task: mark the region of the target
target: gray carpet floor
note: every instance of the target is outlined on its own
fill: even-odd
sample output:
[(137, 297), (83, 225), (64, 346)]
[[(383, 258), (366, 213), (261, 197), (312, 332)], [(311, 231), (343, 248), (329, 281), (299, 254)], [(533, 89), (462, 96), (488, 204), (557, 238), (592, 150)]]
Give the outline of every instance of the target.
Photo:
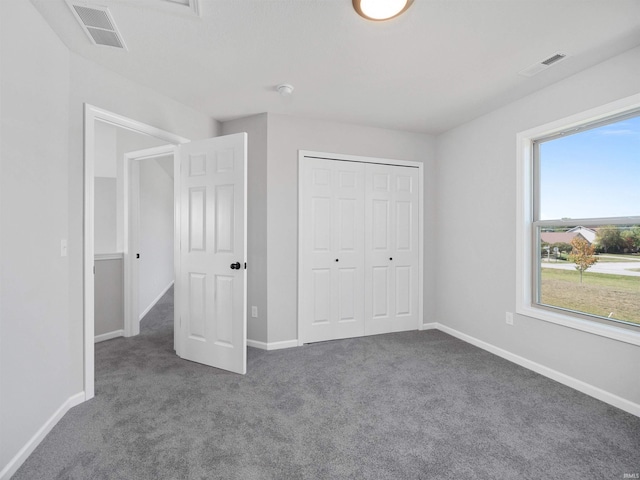
[(617, 479), (640, 472), (640, 419), (438, 331), (410, 332), (322, 343), (296, 348), (269, 352), (248, 348), (248, 375), (240, 376), (179, 359), (173, 351), (172, 295), (170, 291), (143, 320), (139, 337), (111, 340), (96, 345), (96, 397), (70, 410), (14, 476), (14, 480), (59, 479), (489, 479)]

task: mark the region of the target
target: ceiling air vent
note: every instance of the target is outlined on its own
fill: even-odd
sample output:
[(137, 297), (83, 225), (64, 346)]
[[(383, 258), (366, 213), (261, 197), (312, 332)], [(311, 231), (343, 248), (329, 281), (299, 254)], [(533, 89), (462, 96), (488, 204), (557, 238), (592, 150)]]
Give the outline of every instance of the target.
[(84, 4), (68, 3), (74, 15), (81, 25), (83, 29), (93, 43), (97, 45), (119, 48), (127, 50), (121, 35), (117, 29), (108, 8)]
[(543, 64), (547, 66), (551, 66), (550, 65), (559, 61), (566, 57), (566, 55), (561, 53), (558, 53), (554, 55), (541, 62)]
[(534, 64), (530, 66), (519, 72), (519, 74), (525, 76), (530, 77), (535, 75), (548, 68), (552, 65), (560, 61), (566, 57), (566, 54), (561, 53), (557, 53), (540, 62)]

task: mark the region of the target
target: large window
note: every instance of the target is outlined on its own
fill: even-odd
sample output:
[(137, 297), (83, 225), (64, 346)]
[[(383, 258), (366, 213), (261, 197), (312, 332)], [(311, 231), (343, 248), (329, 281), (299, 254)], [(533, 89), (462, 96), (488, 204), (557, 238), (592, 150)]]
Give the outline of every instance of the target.
[(636, 98), (626, 109), (616, 105), (608, 111), (606, 107), (582, 116), (523, 133), (519, 137), (521, 187), (519, 221), (519, 312), (595, 332), (617, 327), (640, 340), (640, 109)]

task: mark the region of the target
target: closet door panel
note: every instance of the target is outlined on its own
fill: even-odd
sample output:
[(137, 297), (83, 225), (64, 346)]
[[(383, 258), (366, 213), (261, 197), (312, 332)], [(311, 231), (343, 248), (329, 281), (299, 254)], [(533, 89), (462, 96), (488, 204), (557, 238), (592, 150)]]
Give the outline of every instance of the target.
[(418, 317), (419, 309), (419, 268), (419, 191), (419, 183), (418, 170), (414, 168), (396, 168), (394, 200), (395, 211), (394, 236), (394, 251), (395, 281), (394, 289), (396, 299), (395, 306), (393, 331), (415, 329), (421, 321)]
[(413, 290), (412, 279), (412, 266), (408, 265), (409, 266), (399, 266), (395, 267), (395, 305), (396, 309), (394, 313), (396, 317), (407, 316), (412, 314), (412, 294)]
[(359, 314), (360, 310), (359, 305), (361, 299), (358, 294), (360, 280), (358, 277), (362, 272), (352, 268), (338, 268), (338, 291), (339, 295), (338, 302), (338, 322), (344, 323), (347, 322), (356, 322), (363, 317)]
[(300, 228), (300, 297), (299, 312), (300, 338), (304, 343), (359, 336), (364, 334), (364, 308), (362, 302), (364, 291), (364, 172), (362, 165), (355, 163), (316, 159), (306, 159), (301, 171), (300, 193), (301, 197)]
[(329, 324), (331, 313), (331, 303), (330, 299), (331, 295), (331, 273), (329, 269), (321, 268), (315, 268), (311, 270), (312, 282), (313, 313), (311, 320), (313, 325)]
[(335, 280), (332, 300), (335, 310), (331, 335), (327, 339), (347, 338), (364, 335), (364, 308), (362, 300), (364, 295), (364, 170), (363, 164), (341, 161), (329, 161), (333, 166), (333, 210), (335, 217), (332, 226), (332, 237), (334, 258), (332, 268)]
[(380, 319), (385, 319), (389, 318), (390, 291), (389, 286), (390, 268), (386, 266), (379, 266), (371, 266), (371, 284), (372, 294), (370, 295), (368, 300), (371, 304), (371, 310), (370, 314), (373, 318)]
[(366, 166), (367, 186), (365, 197), (367, 222), (365, 235), (366, 259), (365, 298), (365, 334), (375, 334), (417, 329), (418, 324), (418, 263), (419, 259), (418, 232), (419, 218), (418, 169), (407, 167), (376, 164), (370, 164)]

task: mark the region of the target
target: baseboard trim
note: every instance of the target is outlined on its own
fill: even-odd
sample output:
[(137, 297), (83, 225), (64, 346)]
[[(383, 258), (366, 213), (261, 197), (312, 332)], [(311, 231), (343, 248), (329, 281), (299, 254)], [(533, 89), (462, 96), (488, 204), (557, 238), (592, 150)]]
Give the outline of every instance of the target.
[(114, 331), (105, 333), (105, 334), (96, 335), (94, 338), (94, 343), (97, 343), (109, 340), (115, 338), (124, 336), (124, 329)]
[(9, 480), (26, 460), (30, 455), (65, 414), (73, 407), (85, 401), (85, 392), (80, 392), (68, 398), (20, 450), (0, 472), (0, 480)]
[(438, 329), (438, 323), (434, 322), (430, 322), (432, 323), (425, 323), (420, 325), (419, 330), (423, 331), (424, 330)]
[(144, 317), (157, 303), (164, 295), (174, 284), (174, 281), (172, 280), (167, 287), (165, 287), (162, 291), (149, 305), (140, 315), (137, 321), (141, 321)]
[(473, 345), (542, 375), (597, 399), (634, 415), (640, 417), (640, 405), (630, 401), (592, 385), (520, 356), (466, 334), (442, 324), (438, 323), (437, 329)]
[(254, 340), (247, 339), (247, 345), (251, 347), (269, 351), (290, 348), (298, 346), (298, 341), (296, 340), (273, 342), (268, 343)]

